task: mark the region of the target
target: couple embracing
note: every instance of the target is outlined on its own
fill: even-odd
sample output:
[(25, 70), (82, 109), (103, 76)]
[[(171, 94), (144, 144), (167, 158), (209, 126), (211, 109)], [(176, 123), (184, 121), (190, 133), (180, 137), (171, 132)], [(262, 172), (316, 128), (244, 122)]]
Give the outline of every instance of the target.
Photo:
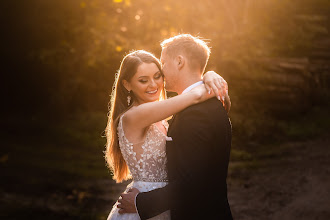
[[(226, 181), (231, 144), (231, 125), (227, 113), (230, 107), (230, 103), (227, 91), (227, 84), (219, 75), (211, 71), (203, 75), (210, 53), (210, 49), (204, 41), (188, 34), (181, 34), (161, 42), (162, 50), (160, 61), (153, 55), (145, 51), (135, 51), (127, 55), (123, 60), (116, 78), (112, 94), (110, 114), (106, 130), (107, 144), (105, 155), (108, 165), (112, 170), (114, 179), (118, 182), (131, 178), (133, 179), (114, 206), (109, 215), (107, 220), (151, 219), (155, 220), (166, 219), (232, 219), (230, 208), (227, 197), (227, 186)], [(165, 89), (178, 93), (177, 96), (167, 99)]]

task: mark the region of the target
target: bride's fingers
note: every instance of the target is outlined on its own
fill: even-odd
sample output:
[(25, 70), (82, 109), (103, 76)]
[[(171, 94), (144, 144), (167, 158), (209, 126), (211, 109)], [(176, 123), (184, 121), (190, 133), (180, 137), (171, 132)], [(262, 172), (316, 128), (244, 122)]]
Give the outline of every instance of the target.
[(206, 89), (209, 95), (211, 93), (211, 89), (209, 85), (205, 83), (206, 84), (204, 84)]
[(222, 77), (220, 81), (222, 88), (222, 93), (221, 91), (222, 95), (221, 93), (223, 101), (225, 100), (225, 97), (227, 93), (228, 87), (228, 85), (226, 81), (225, 81)]
[(219, 91), (216, 86), (215, 88), (214, 86), (213, 91), (219, 101), (221, 100), (220, 96), (219, 95)]
[(220, 100), (219, 91), (217, 85), (213, 83), (212, 85), (212, 89), (214, 93), (218, 99), (219, 100)]
[(122, 203), (127, 197), (127, 195), (123, 193), (123, 195), (122, 193), (119, 200), (118, 198), (118, 202), (120, 200)]
[(222, 81), (226, 90), (228, 90), (228, 84), (226, 80), (222, 79)]
[(223, 85), (223, 87), (226, 93), (227, 90), (228, 92), (228, 85), (227, 81), (222, 78), (222, 81), (221, 81)]
[(216, 81), (215, 83), (218, 89), (218, 94), (216, 95), (221, 96), (221, 99), (223, 95), (222, 91), (223, 93), (223, 87), (221, 83), (219, 82), (221, 81)]

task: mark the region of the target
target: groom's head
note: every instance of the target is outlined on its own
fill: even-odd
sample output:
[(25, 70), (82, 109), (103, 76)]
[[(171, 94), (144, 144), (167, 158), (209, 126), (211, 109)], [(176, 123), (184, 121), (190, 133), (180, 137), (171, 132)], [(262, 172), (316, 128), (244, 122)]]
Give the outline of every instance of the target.
[(182, 81), (190, 77), (200, 77), (204, 71), (210, 54), (210, 49), (207, 45), (206, 42), (197, 37), (193, 37), (192, 35), (188, 34), (181, 34), (165, 40), (161, 44), (162, 47), (161, 60), (166, 83), (166, 88), (170, 91), (178, 91), (175, 87), (179, 85)]

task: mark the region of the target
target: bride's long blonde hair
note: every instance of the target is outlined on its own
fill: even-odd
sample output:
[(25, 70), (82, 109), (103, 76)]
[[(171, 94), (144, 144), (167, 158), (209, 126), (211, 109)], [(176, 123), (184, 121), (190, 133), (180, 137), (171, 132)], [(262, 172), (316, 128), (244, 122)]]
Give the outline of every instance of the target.
[[(128, 107), (127, 100), (128, 92), (123, 85), (123, 79), (129, 82), (136, 73), (138, 67), (143, 63), (155, 63), (159, 70), (161, 71), (161, 66), (159, 60), (152, 54), (143, 50), (137, 50), (139, 51), (134, 51), (125, 56), (121, 63), (120, 68), (117, 74), (116, 74), (110, 101), (109, 106), (108, 122), (105, 131), (106, 138), (107, 140), (105, 154), (105, 158), (108, 166), (113, 174), (113, 179), (117, 182), (121, 182), (130, 178), (129, 169), (122, 155), (119, 145), (117, 133), (117, 128), (119, 119), (121, 115), (132, 107), (132, 104), (135, 100), (134, 93), (131, 92), (130, 95), (132, 98), (131, 104)], [(164, 87), (161, 93), (161, 100), (166, 98)]]

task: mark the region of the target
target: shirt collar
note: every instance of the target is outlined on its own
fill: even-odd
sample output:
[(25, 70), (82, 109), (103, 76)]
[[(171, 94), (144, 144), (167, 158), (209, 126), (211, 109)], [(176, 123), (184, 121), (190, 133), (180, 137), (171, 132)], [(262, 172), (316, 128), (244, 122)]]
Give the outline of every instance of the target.
[(191, 90), (199, 85), (203, 84), (203, 81), (199, 81), (195, 83), (186, 88), (182, 93), (183, 94), (190, 91)]

